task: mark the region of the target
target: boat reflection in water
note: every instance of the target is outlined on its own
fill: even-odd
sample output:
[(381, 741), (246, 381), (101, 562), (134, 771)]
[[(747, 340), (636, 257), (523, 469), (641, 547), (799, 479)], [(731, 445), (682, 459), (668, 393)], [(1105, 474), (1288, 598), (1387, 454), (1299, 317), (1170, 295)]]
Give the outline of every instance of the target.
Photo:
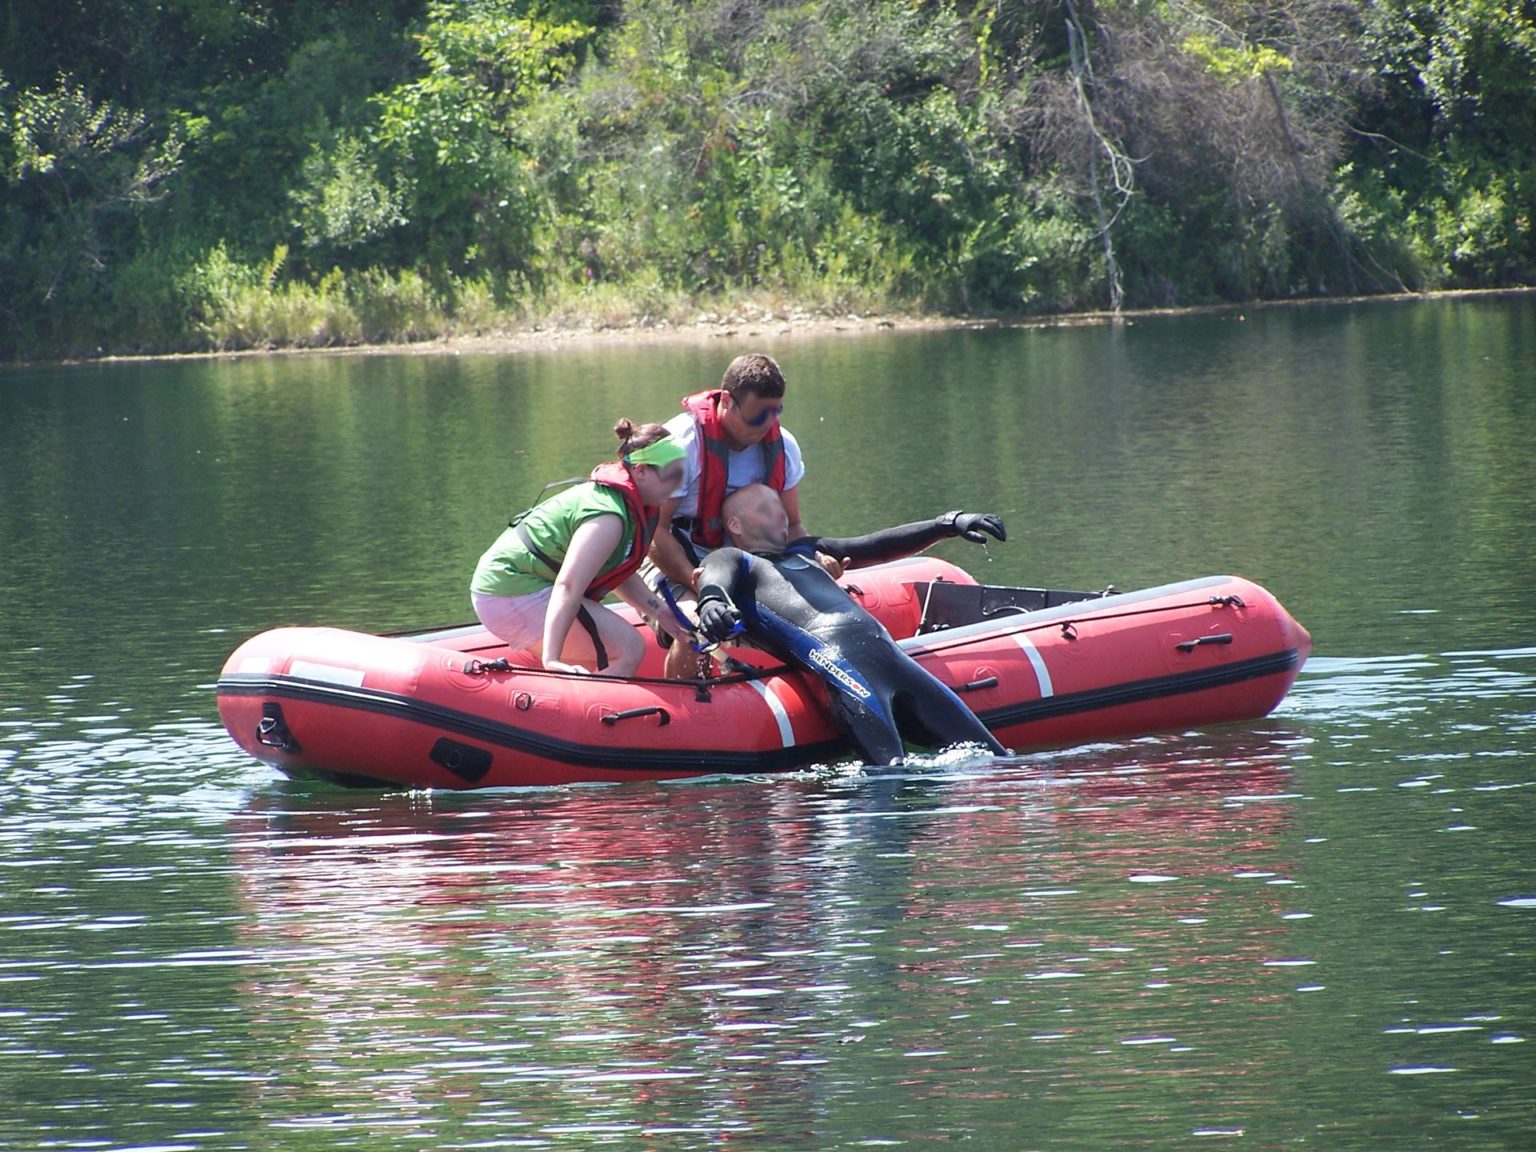
[[(1006, 1102), (1085, 1075), (1112, 1075), (1132, 1097), (1155, 1091), (1136, 1074), (1138, 1035), (1176, 1061), (1185, 1009), (1209, 1033), (1230, 1005), (1258, 1003), (1284, 939), (1283, 889), (1264, 879), (1284, 875), (1276, 839), (1291, 819), (1287, 734), (1273, 730), (1245, 737), (1167, 738), (1127, 747), (982, 765), (939, 761), (899, 776), (845, 774), (553, 792), (359, 795), (275, 790), (255, 797), (232, 829), (246, 917), (241, 928), (258, 973), (246, 990), (255, 1026), (288, 1055), (281, 1078), (262, 1089), (329, 1130), (417, 1129), (438, 1137), (455, 1124), (532, 1137), (589, 1125), (662, 1134), (801, 1133), (839, 1097), (883, 1108), (904, 1139), (933, 1135), (932, 1124), (1011, 1125)], [(1206, 1042), (1201, 1075), (1218, 1079), (1228, 1107), (1241, 1107), (1248, 1059), (1239, 1045), (1214, 1069)], [(976, 1095), (954, 1099), (953, 1068), (964, 1067)]]

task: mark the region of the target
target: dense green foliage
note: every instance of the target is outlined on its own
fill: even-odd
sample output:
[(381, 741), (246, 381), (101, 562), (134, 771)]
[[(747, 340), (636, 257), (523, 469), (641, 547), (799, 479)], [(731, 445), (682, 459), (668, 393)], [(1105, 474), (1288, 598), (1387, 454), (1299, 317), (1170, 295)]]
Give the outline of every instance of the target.
[(548, 319), (631, 320), (730, 307), (907, 308), (990, 314), (1173, 305), (1284, 296), (1529, 283), (1536, 278), (1536, 3), (1464, 0), (543, 0), (11, 0), (0, 8), (0, 349), (4, 357), (409, 339)]

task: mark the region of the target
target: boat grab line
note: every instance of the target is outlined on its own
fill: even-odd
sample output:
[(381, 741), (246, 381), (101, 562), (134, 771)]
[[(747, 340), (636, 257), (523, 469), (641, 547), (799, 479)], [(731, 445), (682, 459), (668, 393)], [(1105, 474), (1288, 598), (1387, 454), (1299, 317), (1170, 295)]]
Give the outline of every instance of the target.
[[(1077, 625), (1187, 610), (1200, 607), (1247, 608), (1246, 603), (1236, 596), (1213, 596), (1201, 600), (1090, 614), (1072, 614), (1061, 609), (1081, 606), (1075, 603), (1009, 617), (1020, 622), (1014, 627), (999, 630), (997, 634), (1015, 637), (1023, 647), (1026, 633), (1055, 628), (1075, 639)], [(922, 634), (900, 642), (913, 656), (934, 654), (971, 644), (978, 631), (985, 631), (989, 621), (979, 621), (936, 633)], [(1032, 621), (1029, 617), (1050, 612), (1050, 619)]]

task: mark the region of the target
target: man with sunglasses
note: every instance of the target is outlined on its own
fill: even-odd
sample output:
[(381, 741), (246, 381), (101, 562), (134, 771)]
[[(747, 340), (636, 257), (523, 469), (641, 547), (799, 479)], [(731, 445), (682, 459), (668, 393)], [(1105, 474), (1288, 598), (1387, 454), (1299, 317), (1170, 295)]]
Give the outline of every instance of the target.
[[(666, 422), (666, 428), (685, 452), (684, 483), (660, 509), (660, 528), (652, 545), (647, 576), (660, 595), (680, 603), (694, 599), (694, 572), (711, 551), (729, 543), (724, 530), (724, 501), (729, 494), (752, 484), (766, 485), (778, 495), (794, 539), (808, 535), (801, 520), (798, 486), (805, 470), (797, 439), (780, 425), (785, 389), (784, 375), (772, 357), (756, 353), (739, 356), (726, 368), (720, 387), (683, 398), (684, 412)], [(687, 645), (672, 645), (668, 650), (667, 675), (684, 679), (696, 674), (698, 657)], [(658, 638), (665, 644), (672, 638), (658, 630)]]

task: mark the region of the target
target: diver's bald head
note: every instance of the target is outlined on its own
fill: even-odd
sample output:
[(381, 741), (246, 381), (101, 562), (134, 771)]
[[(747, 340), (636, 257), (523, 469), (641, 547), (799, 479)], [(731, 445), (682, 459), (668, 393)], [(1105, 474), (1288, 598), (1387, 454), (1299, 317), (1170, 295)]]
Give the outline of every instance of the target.
[(767, 485), (754, 483), (729, 494), (721, 508), (725, 530), (735, 546), (749, 552), (781, 552), (788, 544), (788, 517), (779, 494)]

